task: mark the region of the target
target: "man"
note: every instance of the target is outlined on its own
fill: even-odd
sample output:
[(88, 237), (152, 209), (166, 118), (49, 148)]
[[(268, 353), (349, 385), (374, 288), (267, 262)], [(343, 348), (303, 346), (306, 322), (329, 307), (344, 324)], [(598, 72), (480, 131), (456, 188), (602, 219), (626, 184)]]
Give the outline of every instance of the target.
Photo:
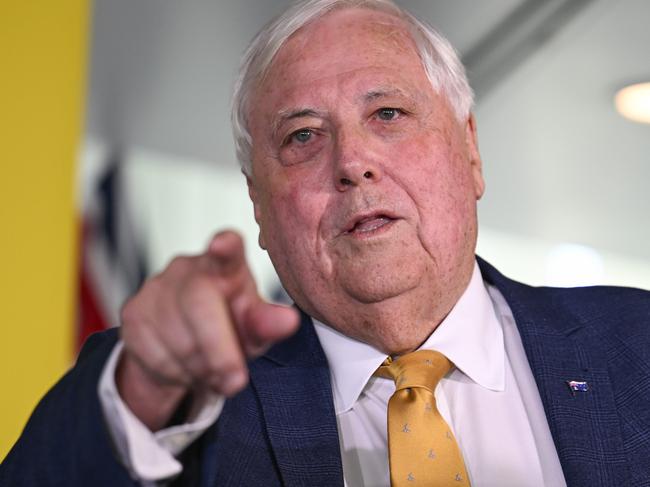
[[(644, 291), (603, 288), (567, 290), (531, 288), (508, 280), (474, 255), (477, 230), (476, 202), (485, 191), (469, 90), (460, 64), (448, 43), (390, 3), (313, 0), (294, 7), (259, 34), (248, 51), (236, 89), (233, 121), (238, 151), (260, 229), (259, 244), (267, 250), (284, 285), (300, 311), (266, 303), (258, 295), (244, 258), (241, 239), (231, 232), (218, 233), (202, 256), (176, 258), (161, 274), (149, 280), (124, 308), (120, 343), (112, 332), (93, 338), (79, 357), (78, 364), (41, 403), (3, 468), (0, 479), (8, 485), (127, 485), (135, 481), (150, 484), (171, 479), (185, 466), (177, 483), (208, 485), (367, 486), (390, 485), (650, 485), (650, 325), (650, 297)], [(399, 433), (387, 434), (398, 384), (374, 373), (416, 350), (438, 350), (454, 364), (435, 389), (435, 400), (426, 406), (440, 414), (462, 464), (449, 480), (419, 482), (418, 475), (396, 475), (398, 456), (415, 456), (415, 448), (399, 453), (394, 442)], [(440, 442), (429, 449), (429, 460), (435, 463)], [(408, 436), (414, 427), (404, 422), (402, 432)]]

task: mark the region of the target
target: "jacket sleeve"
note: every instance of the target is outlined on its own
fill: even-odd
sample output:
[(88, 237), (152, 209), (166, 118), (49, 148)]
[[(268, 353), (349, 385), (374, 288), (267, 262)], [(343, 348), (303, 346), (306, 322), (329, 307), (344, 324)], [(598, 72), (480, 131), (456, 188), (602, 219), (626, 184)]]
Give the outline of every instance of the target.
[(75, 365), (42, 399), (32, 414), (22, 434), (0, 467), (0, 487), (99, 486), (136, 486), (136, 482), (130, 478), (128, 471), (121, 465), (113, 448), (109, 432), (105, 424), (97, 390), (98, 382), (105, 363), (117, 340), (117, 330), (113, 329), (91, 336), (82, 349)]

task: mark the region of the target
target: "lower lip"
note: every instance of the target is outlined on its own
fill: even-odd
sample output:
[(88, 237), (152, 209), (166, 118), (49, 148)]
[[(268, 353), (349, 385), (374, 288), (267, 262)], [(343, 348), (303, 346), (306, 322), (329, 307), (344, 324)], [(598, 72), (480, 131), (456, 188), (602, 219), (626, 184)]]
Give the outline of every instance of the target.
[(364, 229), (360, 230), (355, 230), (348, 232), (348, 235), (358, 238), (367, 238), (376, 236), (381, 234), (387, 231), (392, 227), (396, 220), (383, 218), (381, 219), (376, 219), (371, 223), (367, 225)]

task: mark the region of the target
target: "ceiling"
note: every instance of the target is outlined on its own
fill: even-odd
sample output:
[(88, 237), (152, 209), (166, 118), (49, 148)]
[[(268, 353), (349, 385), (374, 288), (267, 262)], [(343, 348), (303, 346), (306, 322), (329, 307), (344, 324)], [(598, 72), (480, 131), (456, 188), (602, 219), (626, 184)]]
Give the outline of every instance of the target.
[[(483, 3), (472, 0), (404, 0), (400, 3), (447, 35), (466, 60), (471, 81), (477, 92), (476, 114), (488, 191), (480, 205), (481, 224), (504, 232), (555, 241), (570, 241), (650, 261), (650, 191), (650, 126), (626, 121), (614, 111), (612, 99), (616, 89), (629, 82), (650, 79), (649, 32), (650, 4), (645, 0), (492, 0)], [(87, 119), (88, 134), (114, 148), (136, 147), (193, 158), (232, 169), (235, 165), (229, 125), (229, 94), (240, 54), (248, 41), (269, 17), (283, 10), (288, 1), (252, 1), (95, 0), (90, 92)]]
[(627, 121), (615, 112), (612, 95), (624, 84), (650, 78), (650, 31), (647, 27), (650, 4), (644, 0), (594, 1), (536, 52), (522, 63), (481, 99), (477, 109), (479, 135), (488, 183), (488, 192), (481, 208), (481, 219), (492, 227), (559, 241), (571, 241), (650, 260), (650, 159), (650, 126)]

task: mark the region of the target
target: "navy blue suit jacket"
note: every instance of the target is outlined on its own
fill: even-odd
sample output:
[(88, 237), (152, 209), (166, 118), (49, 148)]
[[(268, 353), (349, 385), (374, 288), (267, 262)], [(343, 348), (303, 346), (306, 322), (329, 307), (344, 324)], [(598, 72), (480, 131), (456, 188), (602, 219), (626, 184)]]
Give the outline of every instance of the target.
[[(482, 277), (500, 290), (513, 312), (540, 394), (568, 486), (650, 486), (650, 293), (646, 291), (608, 287), (566, 289), (534, 288), (509, 280), (481, 260)], [(250, 363), (250, 386), (226, 403), (220, 419), (195, 444), (201, 486), (273, 486), (338, 487), (344, 484), (327, 361), (309, 318), (305, 316), (297, 334), (272, 348), (266, 355)], [(118, 486), (135, 484), (116, 459), (102, 416), (97, 393), (98, 378), (117, 337), (114, 330), (93, 336), (82, 351), (74, 368), (48, 393), (35, 410), (23, 434), (0, 468), (0, 486)], [(587, 381), (590, 391), (572, 394), (566, 380)]]

